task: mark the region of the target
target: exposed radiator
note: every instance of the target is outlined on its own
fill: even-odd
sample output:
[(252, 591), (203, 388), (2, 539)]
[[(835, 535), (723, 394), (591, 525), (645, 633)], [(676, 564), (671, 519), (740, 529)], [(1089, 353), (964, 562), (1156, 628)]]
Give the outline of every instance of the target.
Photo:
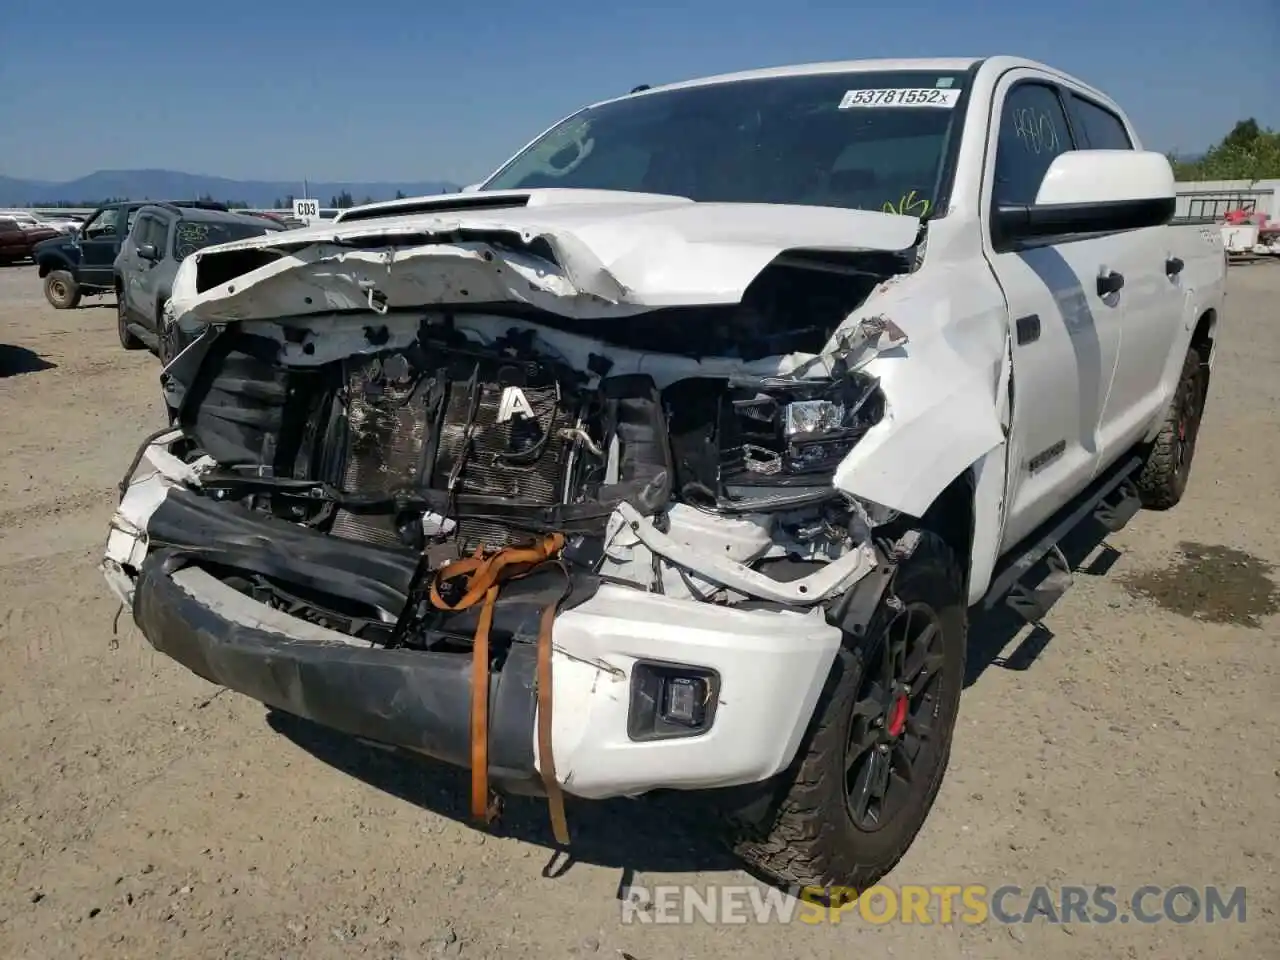
[[(468, 382), (453, 382), (449, 388), (432, 484), (443, 487), (461, 459), (462, 466), (456, 491), (460, 495), (482, 495), (533, 506), (553, 505), (561, 502), (568, 452), (572, 442), (563, 433), (573, 426), (573, 414), (561, 406), (555, 385), (518, 387), (522, 405), (511, 395), (507, 418), (501, 421), (505, 388), (501, 383), (479, 383), (470, 451), (466, 450), (466, 431), (472, 408), (472, 385)], [(482, 543), (493, 549), (519, 540), (505, 525), (463, 518), (459, 520), (459, 535), (465, 552)], [(522, 413), (525, 403), (532, 416)]]
[[(404, 357), (393, 356), (382, 359), (356, 358), (348, 362), (344, 373), (347, 390), (347, 445), (342, 489), (347, 493), (373, 494), (417, 483), (430, 433), (430, 378), (415, 380)], [(336, 513), (332, 533), (340, 537), (387, 546), (402, 546), (393, 515), (377, 513), (362, 514), (340, 509)]]
[[(557, 386), (538, 364), (483, 364), (478, 379), (450, 379), (442, 392), (432, 376), (419, 376), (403, 354), (379, 358), (353, 358), (344, 367), (346, 411), (343, 491), (367, 496), (424, 483), (429, 468), (431, 487), (447, 491), (450, 478), (457, 473), (456, 496), (491, 497), (509, 505), (548, 506), (561, 503), (575, 412), (562, 402)], [(336, 536), (387, 546), (405, 546), (391, 514), (339, 509), (331, 532)], [(525, 538), (504, 523), (457, 516), (458, 547), (468, 553), (481, 544), (494, 549)], [(432, 434), (442, 400), (439, 436), (433, 444)]]

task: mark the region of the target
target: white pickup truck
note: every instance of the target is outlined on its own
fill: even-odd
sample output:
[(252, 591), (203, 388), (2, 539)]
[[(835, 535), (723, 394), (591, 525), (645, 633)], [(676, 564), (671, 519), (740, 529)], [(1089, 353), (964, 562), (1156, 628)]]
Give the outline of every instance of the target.
[[(1227, 268), (1217, 229), (1174, 225), (1174, 180), (1164, 155), (1145, 151), (1124, 112), (1102, 92), (1038, 62), (1001, 58), (829, 63), (736, 74), (654, 88), (588, 107), (549, 128), (473, 191), (348, 210), (341, 222), (210, 247), (185, 260), (174, 282), (172, 325), (183, 346), (160, 376), (172, 424), (140, 446), (110, 528), (102, 570), (150, 644), (204, 678), (342, 732), (471, 768), (475, 814), (492, 817), (491, 792), (547, 795), (563, 843), (562, 795), (602, 799), (666, 789), (712, 791), (742, 856), (783, 883), (861, 888), (890, 869), (920, 830), (944, 777), (964, 678), (969, 617), (1000, 601), (1037, 620), (1071, 577), (1056, 541), (1088, 515), (1115, 529), (1140, 508), (1169, 509), (1183, 496), (1205, 400)], [(1053, 573), (1037, 588), (1022, 577), (1042, 557)]]

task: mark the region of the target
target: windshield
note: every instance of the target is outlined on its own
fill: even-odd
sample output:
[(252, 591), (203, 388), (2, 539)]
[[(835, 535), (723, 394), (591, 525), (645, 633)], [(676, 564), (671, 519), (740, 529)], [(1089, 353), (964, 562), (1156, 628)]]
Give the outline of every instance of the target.
[(493, 176), (481, 189), (586, 188), (670, 194), (701, 201), (818, 205), (891, 211), (920, 216), (930, 213), (945, 185), (940, 182), (948, 136), (959, 112), (955, 108), (966, 79), (964, 72), (908, 72), (842, 73), (779, 77), (722, 83), (633, 96), (582, 111), (557, 125)]
[(262, 235), (273, 231), (276, 227), (267, 221), (255, 223), (193, 221), (182, 220), (177, 225), (174, 243), (174, 260), (181, 261), (194, 252), (209, 246)]

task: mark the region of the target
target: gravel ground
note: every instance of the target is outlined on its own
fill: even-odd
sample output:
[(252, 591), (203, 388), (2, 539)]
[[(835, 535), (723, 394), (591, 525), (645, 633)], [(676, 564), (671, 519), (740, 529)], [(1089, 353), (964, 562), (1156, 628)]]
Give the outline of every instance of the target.
[(1123, 894), (1145, 884), (1247, 886), (1245, 923), (872, 925), (854, 915), (837, 924), (622, 925), (618, 890), (626, 884), (750, 884), (690, 821), (652, 802), (570, 803), (576, 861), (559, 876), (547, 876), (549, 833), (542, 804), (513, 801), (495, 833), (486, 836), (464, 824), (466, 785), (457, 771), (394, 759), (214, 688), (154, 653), (117, 608), (95, 568), (119, 481), (141, 435), (161, 425), (155, 358), (117, 345), (111, 301), (58, 313), (43, 303), (34, 267), (0, 269), (0, 570), (0, 955), (7, 957), (630, 957), (640, 960), (727, 957), (1017, 957), (1276, 957), (1280, 895), (1280, 752), (1277, 747), (1280, 628), (1271, 563), (1280, 565), (1280, 377), (1280, 264), (1233, 268), (1215, 378), (1188, 496), (1172, 513), (1139, 515), (1123, 532), (1075, 551), (1086, 570), (1038, 631), (1015, 634), (993, 619), (974, 625), (973, 681), (965, 693), (950, 772), (925, 831), (888, 881), (893, 884), (1109, 884)]

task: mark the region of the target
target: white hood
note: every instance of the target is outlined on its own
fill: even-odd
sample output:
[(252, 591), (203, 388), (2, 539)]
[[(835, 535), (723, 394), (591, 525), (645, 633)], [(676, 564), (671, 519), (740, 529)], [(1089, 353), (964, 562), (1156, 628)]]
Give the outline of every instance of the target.
[[(538, 190), (449, 195), (413, 203), (413, 213), (278, 232), (205, 249), (185, 260), (175, 280), (172, 299), (177, 316), (190, 312), (206, 320), (258, 319), (366, 307), (377, 309), (471, 303), (519, 302), (571, 317), (626, 315), (665, 306), (736, 304), (759, 273), (782, 254), (796, 250), (833, 252), (902, 251), (915, 244), (920, 224), (914, 217), (869, 211), (788, 205), (697, 203), (681, 197), (606, 191)], [(255, 268), (252, 260), (237, 268), (228, 252), (276, 251), (280, 257)]]

